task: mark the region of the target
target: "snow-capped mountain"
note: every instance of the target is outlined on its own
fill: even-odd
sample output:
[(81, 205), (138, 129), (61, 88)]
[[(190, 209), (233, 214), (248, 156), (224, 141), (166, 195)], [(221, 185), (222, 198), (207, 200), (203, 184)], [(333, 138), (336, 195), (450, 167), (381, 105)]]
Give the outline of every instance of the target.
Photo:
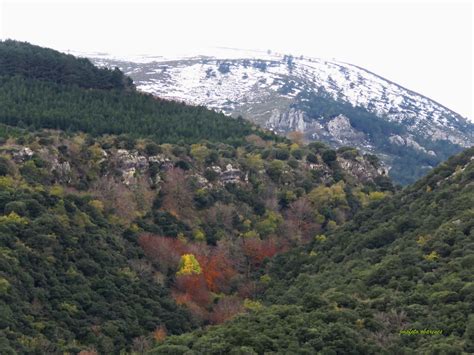
[(119, 58), (106, 55), (87, 55), (96, 65), (118, 67), (133, 79), (138, 89), (161, 97), (209, 107), (233, 116), (240, 115), (262, 126), (283, 134), (296, 130), (303, 132), (307, 140), (323, 140), (334, 146), (354, 146), (366, 152), (379, 155), (390, 169), (393, 177), (403, 183), (411, 181), (454, 152), (474, 144), (474, 125), (465, 118), (434, 101), (394, 83), (358, 66), (337, 61), (270, 53), (224, 49), (212, 55), (197, 55), (178, 58), (152, 57)]

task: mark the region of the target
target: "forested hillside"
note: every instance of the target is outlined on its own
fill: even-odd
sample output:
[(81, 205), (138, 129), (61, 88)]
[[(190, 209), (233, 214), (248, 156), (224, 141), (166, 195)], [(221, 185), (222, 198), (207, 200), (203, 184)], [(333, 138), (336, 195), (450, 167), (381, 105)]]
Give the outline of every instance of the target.
[(52, 82), (65, 85), (73, 85), (88, 89), (125, 90), (134, 90), (133, 83), (131, 79), (127, 77), (118, 69), (113, 70), (105, 69), (100, 69), (95, 66), (87, 59), (79, 59), (71, 55), (67, 55), (54, 50), (33, 45), (27, 43), (10, 40), (0, 41), (0, 76), (20, 76), (32, 79)]
[(0, 353), (165, 353), (170, 354), (277, 353), (468, 353), (474, 351), (473, 295), (474, 148), (452, 158), (417, 183), (398, 192), (376, 157), (346, 146), (334, 150), (321, 143), (303, 144), (303, 136), (294, 133), (291, 141), (203, 108), (153, 98), (134, 91), (132, 83), (118, 71), (98, 69), (86, 61), (23, 43), (7, 41), (0, 44), (0, 257)]
[(51, 189), (38, 185), (30, 185), (23, 179), (4, 173), (6, 162), (2, 157), (2, 175), (0, 179), (0, 209), (4, 212), (0, 218), (0, 350), (1, 354), (34, 352), (41, 353), (78, 352), (87, 346), (94, 346), (102, 353), (111, 353), (127, 347), (134, 338), (150, 334), (161, 326), (166, 328), (170, 333), (179, 333), (193, 328), (193, 321), (188, 311), (176, 305), (167, 289), (153, 280), (151, 274), (138, 273), (130, 267), (143, 258), (143, 252), (136, 244), (124, 238), (124, 228), (117, 225), (112, 216), (102, 209), (102, 203), (89, 195), (81, 196), (69, 193), (57, 186)]
[(123, 136), (106, 136), (98, 138), (83, 134), (71, 135), (56, 131), (33, 132), (2, 126), (2, 144), (0, 148), (0, 208), (3, 212), (0, 273), (3, 290), (1, 297), (4, 334), (2, 351), (72, 351), (92, 347), (101, 352), (140, 348), (167, 334), (175, 334), (199, 325), (218, 324), (253, 306), (252, 300), (262, 294), (267, 277), (264, 272), (267, 259), (303, 243), (344, 223), (363, 205), (393, 192), (389, 181), (376, 171), (376, 160), (360, 157), (356, 151), (348, 149), (335, 152), (322, 145), (300, 147), (295, 143), (269, 143), (257, 136), (249, 136), (245, 147), (206, 143), (187, 145), (158, 145), (149, 140), (137, 140)]
[[(348, 146), (335, 150), (319, 143), (304, 145), (298, 135), (291, 141), (205, 109), (153, 98), (133, 91), (130, 82), (124, 87), (109, 87), (109, 72), (91, 68), (88, 62), (26, 44), (1, 42), (2, 59), (9, 58), (9, 70), (2, 69), (0, 97), (0, 143), (0, 353), (76, 353), (83, 351), (94, 353), (142, 352), (163, 341), (167, 336), (226, 321), (239, 314), (259, 307), (258, 300), (272, 281), (267, 272), (267, 263), (274, 257), (336, 229), (351, 219), (359, 209), (396, 192), (375, 156), (363, 155)], [(82, 78), (80, 84), (71, 79), (70, 69)]]
[(316, 236), (310, 245), (296, 249), (276, 257), (268, 267), (264, 294), (249, 313), (225, 324), (177, 337), (169, 337), (152, 353), (195, 354), (247, 353), (262, 354), (267, 352), (312, 354), (317, 352), (330, 353), (472, 353), (474, 349), (473, 287), (474, 247), (474, 147), (444, 162), (426, 177), (398, 194), (372, 203), (342, 227)]
[(204, 139), (223, 142), (241, 142), (244, 137), (252, 133), (274, 140), (282, 139), (274, 135), (256, 129), (242, 119), (230, 119), (223, 115), (201, 107), (195, 107), (171, 101), (158, 99), (133, 91), (133, 83), (117, 69), (113, 70), (95, 68), (87, 59), (80, 59), (52, 50), (14, 41), (0, 41), (0, 123), (34, 129), (52, 128), (70, 131), (81, 131), (95, 135), (108, 134), (128, 134), (134, 137), (150, 137), (159, 143), (174, 143), (180, 141), (191, 143)]

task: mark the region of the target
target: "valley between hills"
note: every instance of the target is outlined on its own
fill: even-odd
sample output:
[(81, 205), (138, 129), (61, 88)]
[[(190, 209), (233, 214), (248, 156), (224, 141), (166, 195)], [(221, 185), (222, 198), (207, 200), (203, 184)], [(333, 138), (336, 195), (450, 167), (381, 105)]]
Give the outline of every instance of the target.
[[(190, 61), (135, 63), (117, 59), (87, 59), (22, 42), (7, 40), (0, 43), (0, 354), (365, 354), (418, 353), (458, 354), (474, 352), (474, 153), (471, 123), (440, 105), (354, 66), (301, 58), (232, 59), (196, 58)], [(242, 95), (262, 94), (245, 105), (242, 96), (227, 104), (202, 94), (219, 80), (223, 89), (245, 82), (251, 84)], [(316, 81), (328, 66), (334, 83)], [(275, 98), (275, 111), (267, 111)], [(253, 90), (259, 81), (263, 91)], [(350, 80), (361, 85), (350, 88)]]

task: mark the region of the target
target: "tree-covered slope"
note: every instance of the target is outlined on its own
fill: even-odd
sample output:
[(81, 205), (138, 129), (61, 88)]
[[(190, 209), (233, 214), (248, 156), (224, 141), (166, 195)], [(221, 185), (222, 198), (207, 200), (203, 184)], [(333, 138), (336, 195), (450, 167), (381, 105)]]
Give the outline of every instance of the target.
[(74, 85), (88, 89), (98, 89), (133, 90), (133, 84), (131, 79), (127, 77), (117, 68), (113, 70), (105, 69), (100, 69), (93, 65), (89, 60), (84, 58), (78, 59), (71, 55), (67, 55), (54, 50), (33, 45), (25, 42), (21, 42), (10, 40), (0, 41), (0, 76), (20, 76), (32, 79), (54, 82), (58, 84), (69, 85)]
[(170, 337), (152, 353), (198, 354), (243, 353), (262, 354), (269, 351), (280, 353), (374, 353), (469, 353), (474, 351), (473, 285), (474, 213), (474, 147), (444, 162), (425, 178), (396, 195), (373, 203), (361, 211), (349, 222), (335, 231), (317, 236), (311, 245), (279, 256), (272, 261), (267, 276), (270, 281), (262, 299), (263, 306), (226, 324), (177, 337)]
[[(336, 151), (320, 143), (304, 145), (298, 135), (291, 141), (257, 129), (239, 119), (234, 120), (203, 108), (157, 99), (133, 91), (131, 87), (108, 87), (108, 71), (92, 70), (91, 78), (80, 73), (89, 71), (90, 63), (22, 43), (0, 44), (3, 58), (10, 58), (8, 69), (0, 78), (0, 122), (0, 156), (0, 220), (1, 352), (72, 353), (83, 351), (110, 353), (145, 350), (155, 341), (204, 325), (221, 323), (250, 307), (263, 290), (258, 280), (269, 281), (264, 273), (267, 261), (277, 254), (308, 241), (316, 234), (332, 230), (350, 219), (360, 207), (392, 193), (394, 189), (375, 156), (364, 156), (352, 148), (344, 147)], [(62, 65), (78, 75), (80, 82), (72, 80)]]
[(290, 142), (285, 143), (267, 142), (257, 136), (249, 136), (244, 146), (235, 147), (221, 143), (202, 142), (190, 145), (157, 144), (150, 140), (108, 135), (99, 137), (48, 130), (35, 132), (0, 125), (0, 260), (2, 329), (1, 352), (56, 352), (95, 349), (102, 353), (144, 349), (167, 334), (171, 335), (194, 329), (199, 325), (218, 324), (244, 311), (264, 289), (259, 280), (265, 280), (265, 264), (275, 255), (312, 239), (314, 235), (331, 230), (347, 221), (361, 206), (391, 193), (393, 189), (388, 179), (376, 171), (377, 161), (348, 148), (336, 152), (321, 144), (303, 146)]
[[(398, 349), (472, 349), (465, 340), (471, 330), (465, 323), (472, 303), (470, 278), (472, 234), (472, 150), (451, 160), (427, 178), (391, 198), (395, 190), (374, 155), (364, 155), (349, 146), (334, 150), (321, 143), (303, 144), (301, 135), (295, 134), (292, 141), (266, 133), (238, 119), (234, 120), (203, 108), (161, 100), (135, 92), (121, 72), (90, 68), (90, 63), (24, 43), (1, 42), (2, 59), (9, 66), (0, 78), (0, 151), (0, 353), (37, 353), (146, 351), (153, 343), (160, 344), (156, 352), (182, 353), (191, 349), (196, 353), (267, 352), (313, 353), (318, 351), (376, 353)], [(441, 328), (447, 337), (419, 338), (398, 337), (399, 330), (408, 327)], [(228, 321), (222, 326), (173, 337), (177, 334)]]
[(142, 94), (133, 90), (131, 80), (118, 70), (100, 69), (94, 66), (86, 59), (81, 59), (52, 50), (14, 41), (0, 41), (0, 123), (36, 129), (51, 128), (74, 131), (81, 131), (95, 135), (106, 134), (128, 134), (138, 137), (150, 137), (160, 142), (195, 142), (201, 139), (232, 142), (239, 141), (252, 132), (277, 139), (275, 135), (270, 135), (253, 127), (241, 119), (229, 119), (222, 114), (200, 107), (195, 107), (171, 101), (156, 99), (149, 95)]
[[(180, 103), (156, 99), (147, 95), (136, 93), (126, 93), (117, 91), (87, 90), (73, 86), (65, 86), (50, 82), (44, 82), (18, 77), (0, 78), (0, 122), (10, 125), (25, 127), (30, 127), (34, 129), (47, 128), (86, 132), (94, 135), (109, 134), (128, 134), (135, 137), (149, 137), (159, 142), (175, 143), (179, 141), (194, 142), (204, 139), (233, 142), (241, 140), (245, 136), (253, 132), (252, 126), (240, 119), (229, 119), (222, 115), (201, 107), (193, 107)], [(258, 130), (256, 133), (264, 134)]]
[(152, 274), (138, 273), (130, 267), (131, 261), (143, 259), (143, 253), (137, 245), (124, 238), (124, 229), (113, 221), (113, 216), (103, 211), (102, 203), (91, 196), (80, 196), (66, 193), (58, 186), (51, 188), (31, 185), (19, 176), (14, 177), (3, 170), (10, 164), (2, 157), (0, 183), (0, 208), (3, 212), (0, 221), (0, 350), (1, 354), (26, 353), (50, 353), (77, 352), (89, 345), (104, 353), (112, 353), (129, 347), (133, 339), (150, 333), (160, 326), (164, 326), (172, 333), (179, 333), (191, 329), (193, 323), (188, 312), (174, 303), (167, 289), (152, 280)]

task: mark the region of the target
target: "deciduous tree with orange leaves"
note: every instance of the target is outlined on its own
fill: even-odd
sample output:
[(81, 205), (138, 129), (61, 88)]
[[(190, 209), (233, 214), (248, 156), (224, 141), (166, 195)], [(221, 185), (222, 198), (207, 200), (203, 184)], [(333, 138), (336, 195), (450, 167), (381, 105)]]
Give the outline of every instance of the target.
[(158, 327), (157, 327), (153, 333), (153, 337), (155, 341), (160, 342), (164, 341), (165, 337), (166, 339), (167, 333), (166, 328), (162, 325)]

